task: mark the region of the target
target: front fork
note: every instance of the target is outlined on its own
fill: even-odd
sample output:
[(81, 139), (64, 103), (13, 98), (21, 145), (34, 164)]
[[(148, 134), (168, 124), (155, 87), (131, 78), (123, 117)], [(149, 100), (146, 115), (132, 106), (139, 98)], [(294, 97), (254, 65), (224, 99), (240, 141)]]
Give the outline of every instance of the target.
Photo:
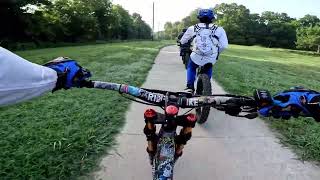
[[(151, 109), (147, 109), (144, 114), (145, 122), (146, 124), (144, 128), (144, 134), (146, 135), (147, 141), (147, 147), (146, 151), (148, 152), (150, 159), (150, 160), (151, 165), (156, 152), (158, 137), (156, 133), (156, 125), (153, 123), (158, 119), (157, 114), (155, 110)], [(184, 146), (185, 146), (187, 142), (191, 139), (192, 135), (192, 130), (194, 127), (197, 119), (195, 115), (193, 114), (188, 114), (183, 116), (182, 115), (182, 120), (179, 125), (183, 126), (183, 127), (180, 132), (175, 138), (175, 160), (176, 160), (182, 155)]]
[(184, 146), (186, 145), (187, 141), (189, 141), (191, 139), (192, 135), (192, 130), (195, 126), (197, 119), (196, 115), (195, 115), (191, 113), (186, 115), (185, 115), (183, 119), (184, 119), (182, 124), (183, 126), (183, 127), (180, 132), (175, 138), (176, 149), (175, 154), (175, 160), (182, 156)]
[(152, 109), (147, 109), (144, 114), (145, 122), (146, 124), (144, 128), (144, 134), (146, 135), (147, 141), (147, 147), (146, 151), (148, 152), (149, 156), (150, 163), (151, 165), (153, 164), (153, 160), (156, 152), (158, 137), (156, 133), (156, 126), (154, 123), (157, 117), (157, 113)]
[(175, 138), (175, 150), (176, 148), (175, 155), (175, 160), (182, 156), (183, 151), (185, 144), (186, 146), (187, 141), (189, 141), (191, 139), (192, 135), (192, 127), (183, 127), (180, 132)]

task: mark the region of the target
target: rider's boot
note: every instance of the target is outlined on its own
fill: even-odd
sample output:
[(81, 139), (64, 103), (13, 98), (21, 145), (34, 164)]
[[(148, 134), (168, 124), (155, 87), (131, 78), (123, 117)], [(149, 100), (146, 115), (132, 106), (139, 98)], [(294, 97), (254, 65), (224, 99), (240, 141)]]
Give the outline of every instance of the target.
[(152, 165), (156, 151), (157, 137), (156, 131), (156, 127), (154, 123), (153, 123), (156, 117), (156, 113), (153, 109), (149, 109), (145, 111), (144, 115), (146, 124), (144, 128), (144, 133), (146, 136), (148, 144), (146, 150), (148, 153), (151, 166)]

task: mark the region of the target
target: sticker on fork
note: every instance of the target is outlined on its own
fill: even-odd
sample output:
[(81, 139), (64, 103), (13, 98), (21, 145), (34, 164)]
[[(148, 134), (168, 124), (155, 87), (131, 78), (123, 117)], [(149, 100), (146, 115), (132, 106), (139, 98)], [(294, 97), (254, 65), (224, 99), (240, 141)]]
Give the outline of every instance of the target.
[(175, 150), (174, 143), (174, 139), (172, 138), (164, 137), (162, 138), (161, 138), (158, 144), (159, 154), (158, 164), (156, 168), (157, 176), (156, 180), (171, 180), (173, 175), (174, 158)]
[(164, 168), (163, 172), (162, 173), (159, 177), (160, 180), (171, 180), (172, 174), (173, 169), (171, 164), (169, 162)]

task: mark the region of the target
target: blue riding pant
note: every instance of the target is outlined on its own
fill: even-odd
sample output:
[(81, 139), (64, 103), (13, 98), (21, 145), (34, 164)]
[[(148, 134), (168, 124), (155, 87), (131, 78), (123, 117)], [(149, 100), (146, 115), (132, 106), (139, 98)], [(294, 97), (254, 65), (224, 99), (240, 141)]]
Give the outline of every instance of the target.
[[(200, 66), (196, 64), (192, 61), (192, 59), (190, 58), (188, 63), (187, 70), (187, 87), (193, 89), (194, 89), (194, 82), (196, 78), (196, 69)], [(205, 73), (209, 78), (210, 80), (212, 76), (212, 65), (211, 65), (209, 66), (207, 67), (209, 68), (205, 68)]]

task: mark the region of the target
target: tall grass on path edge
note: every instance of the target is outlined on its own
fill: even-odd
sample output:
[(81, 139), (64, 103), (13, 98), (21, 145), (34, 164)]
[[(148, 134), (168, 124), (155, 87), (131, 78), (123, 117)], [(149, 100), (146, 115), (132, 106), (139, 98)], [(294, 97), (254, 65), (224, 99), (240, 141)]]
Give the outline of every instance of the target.
[[(97, 161), (114, 143), (114, 138), (124, 123), (125, 113), (130, 102), (114, 92), (90, 89), (78, 89), (63, 90), (17, 105), (0, 108), (0, 179), (75, 179), (88, 173), (96, 166)], [(89, 69), (93, 74), (93, 79), (141, 86), (160, 48), (170, 43), (167, 42), (135, 42), (93, 45), (44, 49), (15, 52), (25, 58), (35, 63), (42, 64), (58, 56), (67, 56), (77, 60), (82, 66)]]
[[(223, 52), (218, 62), (214, 67), (214, 73), (213, 77), (224, 87), (226, 91), (246, 95), (252, 95), (254, 89), (268, 89), (273, 94), (294, 86), (301, 86), (320, 91), (320, 57), (283, 49), (272, 49), (253, 46), (243, 46), (231, 45), (226, 52)], [(286, 120), (271, 119), (263, 119), (269, 124), (271, 128), (277, 131), (280, 139), (284, 144), (293, 148), (300, 158), (300, 159), (314, 161), (320, 163), (320, 124), (309, 118), (302, 118)]]

